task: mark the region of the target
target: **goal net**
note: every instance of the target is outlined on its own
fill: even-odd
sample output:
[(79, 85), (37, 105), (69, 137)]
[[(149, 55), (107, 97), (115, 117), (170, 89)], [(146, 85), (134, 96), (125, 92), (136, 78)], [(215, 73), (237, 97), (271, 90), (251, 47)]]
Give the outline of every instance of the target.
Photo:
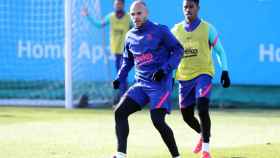
[[(89, 13), (96, 18), (101, 18), (101, 9), (99, 0), (23, 0), (19, 1), (13, 0), (4, 0), (0, 2), (0, 46), (0, 105), (47, 106), (64, 106), (67, 98), (65, 95), (70, 94), (71, 103), (70, 107), (74, 107), (78, 105), (82, 96), (86, 96), (89, 104), (93, 106), (108, 105), (112, 102), (113, 96), (113, 91), (110, 86), (113, 74), (111, 70), (113, 57), (111, 58), (102, 29), (94, 28), (80, 15), (82, 7), (89, 6)], [(67, 68), (70, 73), (66, 72)], [(68, 49), (68, 53), (64, 52)], [(66, 8), (67, 5), (71, 7)]]

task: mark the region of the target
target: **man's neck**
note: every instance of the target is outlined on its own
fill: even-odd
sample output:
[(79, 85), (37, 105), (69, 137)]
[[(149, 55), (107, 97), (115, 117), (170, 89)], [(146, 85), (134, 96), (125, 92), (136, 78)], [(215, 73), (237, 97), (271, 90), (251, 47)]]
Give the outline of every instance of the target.
[(192, 19), (187, 18), (185, 19), (186, 23), (190, 25), (191, 24), (197, 19), (199, 18), (197, 17), (196, 17)]
[(185, 22), (185, 26), (184, 26), (186, 31), (189, 32), (191, 32), (197, 28), (201, 21), (200, 18), (196, 17), (196, 18), (192, 20), (186, 19)]
[(124, 10), (116, 10), (115, 13), (117, 18), (120, 19), (124, 16), (125, 13)]
[(136, 31), (137, 30), (143, 30), (149, 22), (147, 19), (146, 19), (141, 26), (137, 26), (139, 27), (135, 26)]

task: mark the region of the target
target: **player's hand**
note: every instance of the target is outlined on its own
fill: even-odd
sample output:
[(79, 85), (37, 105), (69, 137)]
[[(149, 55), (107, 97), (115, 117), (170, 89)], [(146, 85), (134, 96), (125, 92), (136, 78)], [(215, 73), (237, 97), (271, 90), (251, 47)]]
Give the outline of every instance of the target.
[(153, 74), (152, 78), (153, 80), (158, 82), (162, 80), (165, 75), (164, 71), (161, 69), (160, 69), (154, 73)]
[(115, 89), (119, 89), (120, 87), (120, 81), (117, 79), (113, 81), (112, 84), (113, 88)]
[(175, 78), (172, 77), (172, 88), (174, 88), (175, 84)]
[(83, 17), (88, 16), (88, 9), (87, 8), (83, 8), (81, 12), (81, 16), (85, 16)]
[(224, 88), (228, 88), (230, 85), (231, 84), (229, 76), (228, 71), (222, 71), (222, 73), (220, 81), (222, 85)]

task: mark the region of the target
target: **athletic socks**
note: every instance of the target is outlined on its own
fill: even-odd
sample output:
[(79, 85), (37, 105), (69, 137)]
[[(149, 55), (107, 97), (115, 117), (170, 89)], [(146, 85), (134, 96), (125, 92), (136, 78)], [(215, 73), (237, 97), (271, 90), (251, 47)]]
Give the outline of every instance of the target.
[(114, 158), (126, 158), (126, 154), (121, 152), (117, 152), (115, 156), (112, 157)]
[(202, 143), (202, 151), (209, 152), (209, 143)]

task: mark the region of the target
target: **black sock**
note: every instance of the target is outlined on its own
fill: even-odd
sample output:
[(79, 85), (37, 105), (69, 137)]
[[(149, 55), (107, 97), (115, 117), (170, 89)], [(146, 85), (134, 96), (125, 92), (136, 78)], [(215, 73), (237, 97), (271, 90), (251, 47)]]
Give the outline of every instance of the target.
[(177, 147), (174, 136), (172, 129), (166, 124), (165, 119), (166, 111), (163, 109), (156, 109), (151, 111), (151, 117), (153, 124), (155, 127), (159, 132), (161, 136), (168, 148), (170, 152), (173, 157), (179, 156), (178, 148)]
[(115, 112), (115, 127), (118, 145), (117, 151), (119, 152), (126, 153), (127, 151), (127, 139), (129, 132), (128, 116), (133, 113), (137, 111), (141, 110), (140, 106), (134, 101), (128, 97), (127, 97), (120, 101), (120, 102), (117, 106)]
[(207, 143), (209, 142), (211, 126), (211, 122), (209, 112), (209, 99), (207, 98), (198, 98), (197, 103), (198, 108), (198, 112), (200, 120), (201, 128), (202, 132), (203, 142)]
[(194, 105), (187, 106), (186, 108), (182, 108), (181, 111), (184, 121), (193, 129), (198, 133), (202, 132), (201, 131), (200, 125), (198, 120), (194, 115), (194, 106), (196, 105), (192, 104)]

